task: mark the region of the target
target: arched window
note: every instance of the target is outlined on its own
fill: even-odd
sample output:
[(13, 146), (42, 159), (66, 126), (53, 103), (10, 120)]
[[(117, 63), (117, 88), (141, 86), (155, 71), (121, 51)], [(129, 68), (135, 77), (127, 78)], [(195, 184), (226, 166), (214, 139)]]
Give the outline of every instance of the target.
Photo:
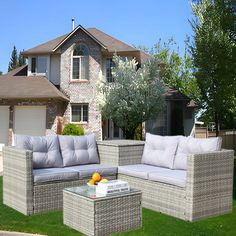
[(73, 61), (72, 66), (73, 64), (72, 73), (72, 79), (76, 80), (80, 79), (81, 80), (88, 80), (89, 68), (89, 51), (86, 45), (82, 44), (78, 44), (80, 45), (76, 45), (73, 52)]

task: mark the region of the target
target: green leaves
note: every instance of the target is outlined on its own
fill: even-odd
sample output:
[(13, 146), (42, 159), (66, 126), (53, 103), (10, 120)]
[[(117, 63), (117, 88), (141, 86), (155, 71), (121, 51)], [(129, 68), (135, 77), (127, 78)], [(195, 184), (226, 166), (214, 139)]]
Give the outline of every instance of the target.
[[(193, 62), (195, 69), (194, 75), (196, 76), (198, 85), (200, 89), (202, 97), (202, 102), (210, 115), (206, 116), (211, 118), (207, 121), (212, 121), (216, 116), (217, 118), (216, 123), (222, 122), (226, 122), (223, 113), (228, 113), (230, 118), (233, 105), (231, 101), (235, 99), (236, 95), (236, 61), (235, 20), (235, 9), (230, 5), (230, 1), (220, 0), (202, 0), (200, 3), (192, 4), (192, 10), (195, 18), (192, 20), (191, 24), (194, 32), (193, 43), (191, 47), (191, 51), (193, 58)], [(235, 122), (234, 122), (227, 128), (231, 128), (235, 127)]]

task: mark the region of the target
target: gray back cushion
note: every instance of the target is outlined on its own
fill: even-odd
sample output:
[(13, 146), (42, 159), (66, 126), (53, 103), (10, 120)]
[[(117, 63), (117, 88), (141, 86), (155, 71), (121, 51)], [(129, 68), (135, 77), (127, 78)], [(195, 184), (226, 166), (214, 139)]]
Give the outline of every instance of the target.
[(94, 164), (99, 163), (98, 153), (97, 152), (96, 139), (95, 134), (89, 134), (91, 135), (79, 136), (59, 136), (59, 140), (63, 161), (63, 165), (66, 166), (70, 166), (86, 164)]
[(179, 136), (165, 136), (155, 135), (148, 133), (146, 133), (146, 138), (142, 159), (142, 164), (146, 164), (151, 165), (168, 168), (173, 168), (173, 164), (175, 155), (177, 149), (178, 141)]
[(33, 151), (33, 168), (37, 169), (38, 168), (63, 167), (63, 163), (60, 151), (58, 136), (33, 136), (19, 135), (15, 135), (15, 146), (22, 149), (25, 149)]

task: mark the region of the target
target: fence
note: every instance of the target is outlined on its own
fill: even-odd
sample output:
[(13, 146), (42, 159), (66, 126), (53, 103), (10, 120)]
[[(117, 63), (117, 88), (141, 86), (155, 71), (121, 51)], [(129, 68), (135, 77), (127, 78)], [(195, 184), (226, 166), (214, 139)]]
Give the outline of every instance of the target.
[[(235, 152), (236, 154), (236, 130), (221, 130), (219, 134), (220, 137), (222, 137), (222, 148), (227, 149), (233, 149)], [(195, 128), (195, 137), (198, 138), (202, 138), (215, 137), (216, 135), (217, 134), (213, 131), (207, 131), (209, 130), (205, 127), (199, 127)]]

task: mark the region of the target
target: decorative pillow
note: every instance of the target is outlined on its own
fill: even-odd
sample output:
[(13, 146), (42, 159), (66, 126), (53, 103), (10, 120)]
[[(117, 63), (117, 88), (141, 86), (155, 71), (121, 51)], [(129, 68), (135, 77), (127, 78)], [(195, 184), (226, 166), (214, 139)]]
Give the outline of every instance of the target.
[(142, 159), (142, 163), (145, 164), (169, 168), (173, 168), (173, 163), (177, 147), (178, 141), (178, 136), (165, 136), (153, 135), (147, 132), (146, 136), (146, 140), (143, 154)]
[(61, 158), (58, 136), (33, 136), (19, 135), (15, 135), (15, 146), (22, 149), (25, 149), (33, 151), (33, 168), (37, 169), (38, 168), (46, 168), (59, 167), (63, 167), (62, 156)]
[(62, 155), (63, 163), (64, 166), (70, 166), (86, 164), (99, 163), (99, 160), (97, 150), (96, 139), (95, 134), (89, 134), (91, 135), (79, 136), (59, 136), (59, 141)]
[(179, 139), (179, 142), (176, 155), (174, 162), (174, 169), (181, 169), (186, 170), (187, 168), (187, 156), (188, 154), (205, 153), (215, 151), (217, 151), (221, 149), (222, 138), (221, 137), (211, 138), (204, 138), (206, 139), (200, 138), (194, 138), (190, 136), (188, 137), (184, 137), (184, 136)]

